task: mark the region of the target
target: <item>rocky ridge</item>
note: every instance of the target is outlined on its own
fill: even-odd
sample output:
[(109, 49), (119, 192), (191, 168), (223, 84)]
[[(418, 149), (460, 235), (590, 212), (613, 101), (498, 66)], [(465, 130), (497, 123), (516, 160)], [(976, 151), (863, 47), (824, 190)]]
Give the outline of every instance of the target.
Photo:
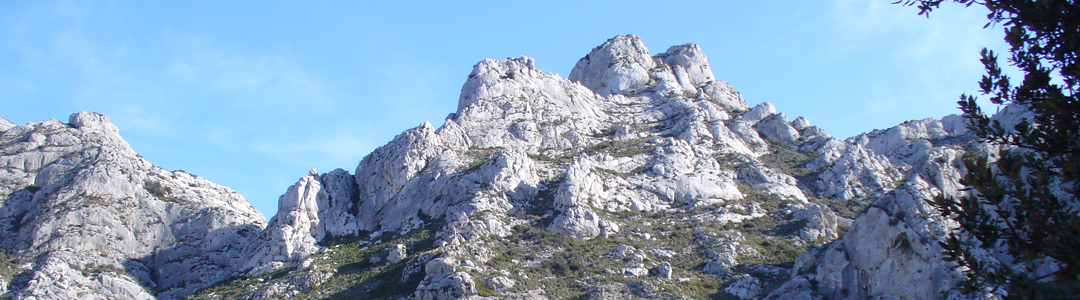
[[(279, 209), (267, 224), (236, 193), (182, 172), (164, 172), (133, 154), (104, 117), (91, 113), (74, 114), (68, 124), (53, 121), (17, 126), (2, 121), (5, 195), (0, 220), (29, 220), (46, 228), (5, 227), (4, 240), (28, 241), (1, 245), (25, 263), (10, 284), (8, 295), (21, 299), (50, 298), (45, 285), (86, 287), (76, 292), (108, 298), (588, 299), (734, 297), (740, 299), (884, 299), (964, 298), (950, 292), (957, 276), (941, 261), (937, 242), (951, 228), (923, 202), (938, 193), (959, 193), (964, 153), (989, 151), (966, 133), (959, 116), (921, 120), (839, 141), (801, 117), (791, 120), (768, 102), (750, 107), (733, 87), (716, 79), (700, 47), (683, 44), (653, 56), (637, 36), (619, 36), (594, 49), (576, 64), (568, 79), (538, 70), (530, 57), (485, 60), (475, 65), (462, 89), (457, 110), (435, 129), (429, 122), (401, 134), (363, 159), (352, 173), (341, 169), (304, 176), (279, 199)], [(75, 225), (39, 216), (47, 203), (72, 203), (85, 224), (103, 223), (98, 245), (75, 247), (55, 238), (7, 239)], [(81, 166), (51, 172), (62, 162), (98, 165), (109, 175), (82, 189), (107, 200), (59, 191), (89, 180), (36, 181), (94, 168)], [(64, 153), (84, 153), (95, 144), (115, 155), (111, 160), (81, 154), (66, 160), (41, 141), (67, 134), (74, 136)], [(96, 259), (106, 270), (63, 273), (73, 262)], [(58, 231), (73, 238), (95, 237), (93, 229)], [(98, 212), (128, 200), (123, 215)], [(178, 268), (202, 270), (199, 276), (176, 276)], [(118, 237), (125, 229), (159, 228)]]
[(54, 299), (101, 298), (130, 299), (177, 298), (232, 276), (235, 272), (234, 262), (244, 258), (243, 249), (265, 225), (263, 217), (234, 191), (181, 171), (167, 171), (151, 164), (131, 150), (107, 117), (95, 113), (81, 112), (71, 115), (67, 124), (54, 120), (15, 126), (4, 119), (0, 126), (0, 247), (13, 255), (18, 264), (8, 278), (1, 279), (8, 295), (17, 299)]

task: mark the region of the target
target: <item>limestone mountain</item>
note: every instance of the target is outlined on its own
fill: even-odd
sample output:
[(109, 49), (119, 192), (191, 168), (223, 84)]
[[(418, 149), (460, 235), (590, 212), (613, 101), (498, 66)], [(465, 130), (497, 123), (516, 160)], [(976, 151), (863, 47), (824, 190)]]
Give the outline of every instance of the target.
[(182, 171), (165, 171), (134, 153), (106, 117), (95, 113), (81, 112), (72, 115), (67, 124), (54, 120), (16, 126), (5, 120), (0, 122), (0, 247), (10, 254), (3, 262), (7, 271), (0, 275), (0, 291), (16, 299), (76, 299), (99, 298), (130, 299), (177, 298), (232, 276), (236, 269), (235, 262), (244, 259), (243, 250), (265, 226), (265, 219), (238, 194), (227, 188)]
[(401, 134), (363, 158), (353, 171), (309, 172), (281, 196), (277, 213), (267, 223), (236, 193), (190, 174), (159, 169), (132, 152), (103, 115), (75, 113), (66, 125), (55, 120), (17, 126), (0, 121), (0, 180), (0, 247), (11, 254), (0, 267), (0, 293), (16, 299), (113, 298), (204, 299), (698, 299), (965, 299), (952, 290), (959, 276), (941, 259), (939, 242), (952, 227), (923, 202), (938, 193), (958, 194), (963, 155), (992, 151), (965, 131), (961, 117), (917, 120), (843, 140), (835, 139), (802, 117), (791, 120), (768, 102), (750, 106), (733, 87), (716, 79), (701, 49), (695, 44), (677, 45), (653, 56), (636, 35), (613, 37), (577, 62), (568, 79), (538, 70), (530, 57), (485, 60), (475, 65), (462, 89), (457, 108), (438, 129), (426, 122)]

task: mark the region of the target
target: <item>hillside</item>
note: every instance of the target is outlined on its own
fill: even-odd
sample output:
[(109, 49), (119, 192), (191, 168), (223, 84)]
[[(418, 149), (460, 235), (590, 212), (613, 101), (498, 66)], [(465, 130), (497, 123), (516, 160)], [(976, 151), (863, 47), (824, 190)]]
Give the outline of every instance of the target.
[[(237, 193), (185, 172), (162, 170), (133, 153), (105, 116), (85, 112), (74, 114), (67, 124), (54, 120), (17, 126), (0, 121), (0, 247), (11, 254), (0, 259), (0, 293), (16, 299), (119, 298), (150, 299), (616, 299), (900, 299), (965, 298), (952, 290), (959, 276), (941, 259), (939, 242), (951, 228), (925, 201), (937, 194), (958, 194), (963, 156), (992, 151), (967, 133), (959, 116), (911, 121), (844, 140), (835, 139), (803, 117), (791, 119), (768, 102), (752, 106), (730, 85), (716, 79), (703, 52), (696, 44), (678, 45), (654, 56), (635, 35), (613, 37), (580, 60), (567, 79), (538, 70), (530, 57), (478, 62), (463, 86), (457, 109), (439, 129), (426, 122), (368, 154), (352, 171), (309, 172), (280, 197), (278, 212), (267, 222)], [(1015, 107), (1000, 114), (1011, 121), (1023, 113)]]

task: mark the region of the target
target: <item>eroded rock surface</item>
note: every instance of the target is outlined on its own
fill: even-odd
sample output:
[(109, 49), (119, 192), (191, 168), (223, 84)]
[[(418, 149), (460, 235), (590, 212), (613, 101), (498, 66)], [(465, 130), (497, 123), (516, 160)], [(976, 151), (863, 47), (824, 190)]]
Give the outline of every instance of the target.
[(266, 225), (263, 217), (234, 191), (182, 171), (165, 171), (134, 153), (105, 116), (89, 112), (72, 114), (67, 124), (55, 120), (11, 126), (9, 122), (0, 122), (0, 208), (0, 247), (15, 253), (21, 273), (11, 280), (6, 293), (16, 299), (75, 299), (93, 295), (102, 298), (127, 299), (175, 299), (234, 275), (237, 261), (244, 259), (243, 247)]
[(238, 194), (188, 173), (163, 171), (134, 154), (104, 116), (86, 112), (73, 115), (67, 124), (51, 121), (16, 126), (0, 118), (0, 248), (13, 250), (22, 265), (15, 279), (0, 279), (0, 291), (20, 300), (88, 295), (93, 298), (174, 299), (193, 293), (196, 299), (346, 298), (471, 299), (674, 299), (712, 296), (685, 293), (706, 286), (742, 299), (928, 299), (961, 296), (952, 291), (958, 276), (941, 259), (937, 243), (951, 228), (924, 201), (935, 194), (958, 195), (963, 153), (989, 149), (975, 144), (958, 117), (917, 120), (843, 140), (833, 138), (802, 116), (792, 120), (767, 101), (751, 107), (733, 87), (716, 79), (701, 48), (695, 44), (677, 45), (653, 56), (636, 35), (613, 37), (580, 60), (567, 79), (537, 69), (532, 58), (487, 59), (476, 64), (462, 88), (457, 108), (438, 129), (426, 122), (404, 132), (363, 158), (351, 173), (343, 169), (304, 175), (279, 198), (279, 209), (267, 224)]

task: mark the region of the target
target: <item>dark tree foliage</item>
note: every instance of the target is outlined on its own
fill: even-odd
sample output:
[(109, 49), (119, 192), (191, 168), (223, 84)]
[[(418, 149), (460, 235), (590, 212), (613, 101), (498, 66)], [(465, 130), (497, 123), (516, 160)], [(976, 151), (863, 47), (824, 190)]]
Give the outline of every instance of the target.
[[(1080, 47), (1080, 7), (1075, 0), (951, 0), (962, 5), (985, 5), (989, 10), (987, 26), (1001, 25), (1005, 30), (1005, 39), (1011, 47), (1008, 61), (1024, 74), (1018, 87), (1002, 70), (996, 54), (983, 48), (981, 60), (987, 72), (979, 83), (981, 91), (992, 103), (1021, 105), (1033, 113), (1033, 118), (1010, 129), (987, 117), (971, 95), (961, 95), (960, 107), (968, 121), (968, 126), (981, 140), (1001, 146), (996, 162), (986, 157), (970, 156), (965, 162), (968, 170), (961, 182), (973, 193), (963, 197), (938, 196), (933, 202), (943, 215), (958, 222), (961, 229), (950, 235), (944, 244), (946, 260), (954, 261), (967, 277), (963, 287), (966, 292), (980, 291), (1005, 292), (1010, 299), (1080, 299), (1080, 202), (1078, 196), (1080, 181), (1080, 105), (1077, 99)], [(946, 0), (902, 0), (895, 3), (918, 6), (920, 15), (928, 15)], [(991, 259), (984, 254), (1004, 250), (1012, 259)], [(1053, 263), (1058, 269), (1035, 269)]]

